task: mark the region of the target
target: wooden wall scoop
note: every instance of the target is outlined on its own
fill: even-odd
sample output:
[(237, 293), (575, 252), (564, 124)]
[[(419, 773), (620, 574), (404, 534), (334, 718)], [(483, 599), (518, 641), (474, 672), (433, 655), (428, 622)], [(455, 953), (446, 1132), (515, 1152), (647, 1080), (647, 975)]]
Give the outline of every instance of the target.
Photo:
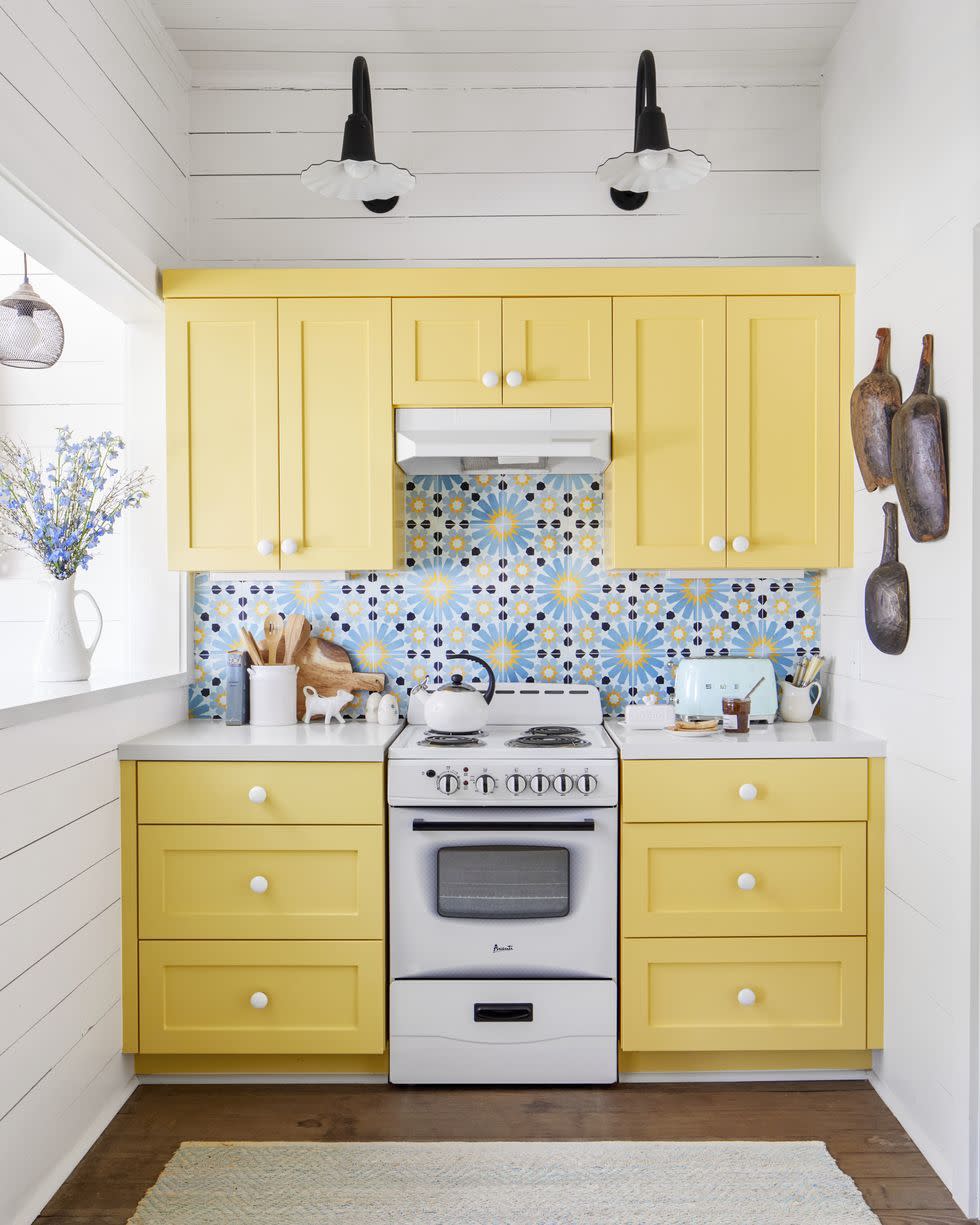
[(923, 337), (922, 355), (913, 392), (894, 416), (892, 428), (892, 463), (896, 490), (910, 534), (915, 541), (933, 541), (946, 536), (949, 526), (949, 496), (941, 408), (938, 400), (930, 391), (934, 337), (927, 335)]
[(868, 578), (865, 591), (865, 618), (867, 631), (872, 644), (883, 653), (893, 655), (902, 654), (907, 644), (910, 628), (910, 597), (908, 573), (905, 567), (898, 559), (898, 520), (897, 507), (894, 502), (886, 502), (883, 507), (885, 523), (881, 561)]
[(902, 403), (901, 388), (898, 379), (889, 369), (890, 343), (890, 328), (879, 328), (876, 333), (878, 351), (872, 370), (854, 387), (850, 402), (851, 431), (855, 454), (865, 486), (869, 492), (890, 486), (893, 482), (891, 447), (892, 420)]

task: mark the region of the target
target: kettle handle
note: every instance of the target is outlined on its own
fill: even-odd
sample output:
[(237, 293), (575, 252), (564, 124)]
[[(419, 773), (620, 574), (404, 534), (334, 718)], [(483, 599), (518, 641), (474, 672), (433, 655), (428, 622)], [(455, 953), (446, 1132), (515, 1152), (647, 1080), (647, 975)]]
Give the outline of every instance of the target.
[(479, 657), (467, 653), (459, 652), (454, 653), (447, 653), (446, 660), (457, 659), (464, 659), (477, 664), (484, 669), (488, 677), (488, 686), (483, 696), (486, 703), (490, 704), (494, 695), (496, 686), (496, 681), (494, 673), (489, 664)]

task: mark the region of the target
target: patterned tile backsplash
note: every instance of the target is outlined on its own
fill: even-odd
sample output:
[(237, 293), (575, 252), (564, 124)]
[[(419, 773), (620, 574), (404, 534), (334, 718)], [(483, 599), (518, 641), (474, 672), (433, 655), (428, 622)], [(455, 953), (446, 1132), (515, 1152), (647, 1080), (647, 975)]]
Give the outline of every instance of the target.
[(808, 573), (802, 581), (748, 574), (720, 578), (668, 577), (658, 572), (605, 571), (602, 567), (602, 481), (583, 476), (419, 477), (406, 485), (406, 569), (394, 572), (352, 574), (344, 581), (318, 581), (256, 575), (218, 583), (205, 573), (195, 577), (195, 676), (190, 695), (191, 716), (220, 718), (224, 709), (224, 654), (238, 644), (238, 625), (245, 624), (258, 634), (267, 613), (303, 613), (316, 633), (347, 648), (357, 671), (385, 671), (404, 708), (409, 690), (428, 672), (434, 680), (448, 677), (447, 652), (463, 650), (486, 658), (502, 681), (592, 682), (600, 687), (606, 711), (615, 712), (648, 693), (669, 701), (677, 660), (693, 655), (773, 656), (779, 677), (788, 673), (799, 656), (817, 652), (820, 640), (820, 575)]

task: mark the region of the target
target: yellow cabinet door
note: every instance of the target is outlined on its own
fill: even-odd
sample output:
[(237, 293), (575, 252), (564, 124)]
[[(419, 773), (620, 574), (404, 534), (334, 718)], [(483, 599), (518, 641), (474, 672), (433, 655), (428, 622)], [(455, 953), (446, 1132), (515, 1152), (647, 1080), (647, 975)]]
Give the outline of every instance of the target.
[(509, 407), (610, 406), (612, 395), (612, 365), (611, 298), (556, 298), (503, 299), (503, 405)]
[(494, 407), (502, 404), (501, 343), (501, 300), (497, 298), (413, 298), (392, 300), (392, 401), (399, 406), (458, 407)]
[(859, 822), (758, 823), (625, 825), (622, 834), (622, 930), (624, 937), (865, 935), (866, 925), (866, 823)]
[(386, 299), (283, 299), (279, 304), (280, 496), (283, 570), (385, 569), (395, 565), (394, 438), (390, 389), (390, 302)]
[(272, 825), (381, 825), (385, 819), (384, 767), (381, 763), (333, 762), (194, 762), (160, 761), (139, 763), (137, 777), (137, 815), (140, 824)]
[(622, 766), (621, 811), (624, 822), (817, 821), (868, 821), (868, 759), (849, 759), (787, 759), (623, 761)]
[(277, 382), (277, 303), (273, 300), (223, 299), (184, 299), (167, 303), (167, 438), (169, 563), (172, 569), (199, 570), (242, 568), (242, 572), (279, 569), (278, 387)]
[(791, 1050), (866, 1050), (866, 945), (863, 937), (800, 938), (624, 939), (621, 948), (621, 1044), (626, 1051)]
[(145, 939), (384, 939), (384, 839), (382, 826), (255, 827), (148, 825), (139, 834), (139, 934)]
[(383, 1052), (385, 1048), (385, 946), (383, 941), (147, 941), (140, 942), (140, 1053), (239, 1054), (333, 1054)]
[(840, 307), (838, 297), (770, 296), (728, 298), (727, 527), (730, 565), (755, 568), (781, 566), (825, 568), (839, 565), (840, 472)]
[(607, 509), (606, 563), (610, 568), (721, 567), (726, 561), (725, 450), (725, 298), (617, 298), (613, 304), (614, 338), (613, 457), (606, 478)]

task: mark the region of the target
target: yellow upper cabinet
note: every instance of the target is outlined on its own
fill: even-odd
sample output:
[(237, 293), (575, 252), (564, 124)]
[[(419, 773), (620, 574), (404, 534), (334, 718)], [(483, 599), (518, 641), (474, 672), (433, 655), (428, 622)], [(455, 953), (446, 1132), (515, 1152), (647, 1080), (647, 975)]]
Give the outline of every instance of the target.
[(728, 400), (727, 527), (731, 563), (756, 567), (785, 566), (823, 568), (839, 565), (840, 363), (840, 304), (836, 297), (769, 296), (728, 298)]
[(389, 299), (321, 299), (308, 300), (188, 299), (168, 302), (168, 431), (170, 563), (174, 569), (315, 570), (391, 567), (396, 561)]
[(393, 565), (394, 464), (390, 385), (390, 302), (386, 299), (290, 299), (279, 303), (281, 570), (384, 568)]
[(501, 405), (501, 303), (499, 298), (412, 298), (395, 300), (392, 305), (392, 402), (401, 406), (493, 407)]
[(718, 566), (724, 564), (726, 511), (725, 506), (725, 299), (720, 297), (616, 299), (614, 307), (615, 394), (613, 400), (613, 463), (606, 482), (608, 491), (606, 565), (641, 568)]
[(611, 299), (603, 297), (538, 298), (427, 298), (395, 299), (392, 318), (392, 387), (394, 404), (401, 406), (459, 407), (592, 406), (610, 404), (612, 391)]
[(507, 407), (592, 406), (609, 406), (612, 396), (612, 371), (611, 300), (607, 298), (517, 298), (503, 300), (503, 338), (502, 361), (503, 403)]
[[(169, 302), (167, 314), (169, 557), (173, 569), (198, 570), (244, 568), (252, 570), (276, 569), (279, 531), (277, 365), (277, 305), (275, 300), (227, 300), (189, 299)], [(268, 540), (269, 553), (258, 552), (257, 544)]]

